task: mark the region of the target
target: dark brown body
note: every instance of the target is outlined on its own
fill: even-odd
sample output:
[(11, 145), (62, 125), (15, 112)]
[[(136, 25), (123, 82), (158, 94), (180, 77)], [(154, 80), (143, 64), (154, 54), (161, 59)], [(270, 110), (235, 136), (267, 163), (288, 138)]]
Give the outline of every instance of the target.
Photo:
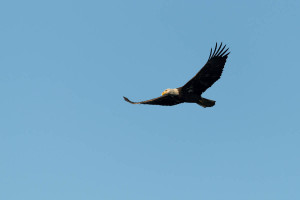
[(180, 88), (177, 88), (179, 92), (179, 96), (177, 96), (178, 100), (186, 103), (196, 103), (201, 106), (205, 108), (206, 107), (211, 107), (215, 105), (215, 101), (213, 100), (211, 100), (201, 97), (201, 95), (195, 94), (195, 93), (184, 90), (183, 91), (181, 86)]

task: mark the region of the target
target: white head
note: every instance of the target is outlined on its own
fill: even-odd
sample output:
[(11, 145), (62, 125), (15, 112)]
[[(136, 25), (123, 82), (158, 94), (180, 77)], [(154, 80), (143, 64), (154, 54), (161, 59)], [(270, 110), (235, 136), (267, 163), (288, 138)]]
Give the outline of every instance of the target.
[(162, 95), (179, 95), (179, 93), (178, 89), (169, 89), (169, 88), (165, 90), (162, 92)]

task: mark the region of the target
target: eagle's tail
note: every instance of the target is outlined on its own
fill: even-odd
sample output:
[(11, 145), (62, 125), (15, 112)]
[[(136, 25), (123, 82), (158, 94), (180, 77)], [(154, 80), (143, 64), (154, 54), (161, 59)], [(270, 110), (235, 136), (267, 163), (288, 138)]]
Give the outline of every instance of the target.
[(202, 97), (201, 98), (197, 104), (205, 108), (208, 107), (213, 107), (215, 105), (215, 101), (214, 100), (210, 100)]

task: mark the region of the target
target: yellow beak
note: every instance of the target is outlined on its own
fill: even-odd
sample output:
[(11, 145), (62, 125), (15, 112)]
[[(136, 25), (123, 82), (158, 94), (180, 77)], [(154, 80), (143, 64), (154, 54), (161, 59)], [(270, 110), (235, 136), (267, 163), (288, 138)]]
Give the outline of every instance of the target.
[(163, 95), (167, 92), (164, 92), (166, 91), (162, 92), (161, 96), (162, 95)]

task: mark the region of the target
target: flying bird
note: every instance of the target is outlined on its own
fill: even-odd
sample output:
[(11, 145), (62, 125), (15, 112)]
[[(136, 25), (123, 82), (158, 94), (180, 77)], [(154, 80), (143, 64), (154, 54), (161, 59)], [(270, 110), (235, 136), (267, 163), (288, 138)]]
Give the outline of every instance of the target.
[(209, 57), (207, 62), (197, 74), (183, 86), (178, 88), (172, 89), (167, 89), (163, 91), (161, 96), (156, 98), (144, 101), (138, 102), (132, 102), (127, 98), (123, 96), (124, 100), (132, 104), (145, 104), (167, 106), (171, 106), (176, 105), (182, 103), (195, 103), (205, 108), (207, 107), (211, 107), (215, 105), (215, 101), (202, 97), (202, 93), (203, 93), (217, 81), (221, 76), (228, 56), (231, 52), (227, 52), (229, 48), (225, 49), (226, 45), (224, 45), (222, 49), (222, 42), (218, 48), (217, 42), (215, 46), (213, 53), (211, 48)]

